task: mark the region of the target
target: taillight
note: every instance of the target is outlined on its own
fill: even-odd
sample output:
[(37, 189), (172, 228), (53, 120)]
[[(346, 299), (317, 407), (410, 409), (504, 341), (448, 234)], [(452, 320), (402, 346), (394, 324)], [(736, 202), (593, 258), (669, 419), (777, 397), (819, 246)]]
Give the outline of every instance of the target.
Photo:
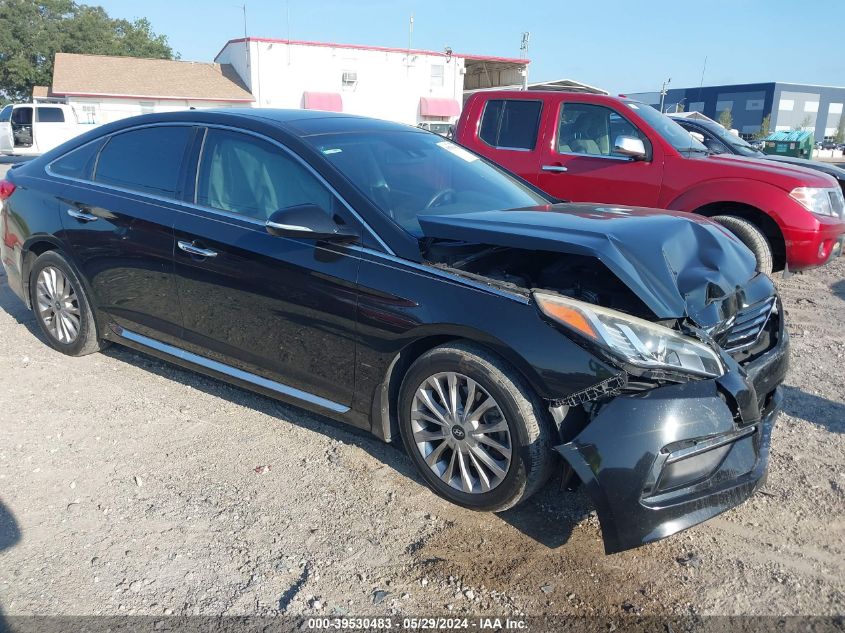
[(0, 202), (10, 197), (13, 193), (17, 187), (13, 183), (7, 180), (0, 180)]

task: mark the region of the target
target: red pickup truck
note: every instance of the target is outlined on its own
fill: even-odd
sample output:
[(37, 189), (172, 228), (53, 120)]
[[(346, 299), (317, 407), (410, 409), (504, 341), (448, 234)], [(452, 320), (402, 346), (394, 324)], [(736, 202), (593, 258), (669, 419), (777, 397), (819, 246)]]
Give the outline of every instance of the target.
[(567, 200), (671, 209), (702, 214), (722, 224), (753, 251), (763, 272), (805, 269), (821, 265), (842, 253), (845, 236), (845, 199), (834, 178), (799, 167), (747, 158), (712, 154), (674, 121), (647, 105), (622, 97), (575, 93), (531, 91), (494, 91), (475, 93), (467, 102), (456, 128), (455, 141), (497, 163), (555, 197)]

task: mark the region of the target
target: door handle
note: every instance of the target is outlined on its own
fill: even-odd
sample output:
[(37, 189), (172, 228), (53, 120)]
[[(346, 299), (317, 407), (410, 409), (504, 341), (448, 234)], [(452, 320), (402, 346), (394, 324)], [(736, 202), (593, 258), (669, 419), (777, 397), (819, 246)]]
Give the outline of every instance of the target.
[(544, 165), (541, 167), (542, 171), (556, 173), (563, 173), (568, 171), (567, 167), (560, 165)]
[(201, 257), (213, 257), (217, 256), (217, 252), (209, 249), (205, 249), (197, 246), (192, 243), (184, 241), (178, 241), (178, 247), (189, 254)]
[(84, 223), (96, 221), (98, 218), (97, 216), (90, 213), (73, 208), (67, 209), (67, 214), (71, 217)]

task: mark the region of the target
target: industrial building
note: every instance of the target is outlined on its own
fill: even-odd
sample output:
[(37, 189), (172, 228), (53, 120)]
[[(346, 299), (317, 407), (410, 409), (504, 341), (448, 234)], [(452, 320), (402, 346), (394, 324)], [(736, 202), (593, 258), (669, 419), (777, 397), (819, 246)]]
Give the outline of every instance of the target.
[[(769, 132), (784, 131), (799, 129), (813, 132), (816, 140), (834, 138), (842, 120), (845, 101), (845, 87), (820, 86), (778, 82), (668, 89), (663, 101), (663, 112), (697, 111), (717, 121), (724, 110), (730, 110), (733, 127), (745, 138), (758, 134), (765, 117), (770, 116)], [(660, 108), (660, 91), (650, 92), (626, 93), (630, 97)]]

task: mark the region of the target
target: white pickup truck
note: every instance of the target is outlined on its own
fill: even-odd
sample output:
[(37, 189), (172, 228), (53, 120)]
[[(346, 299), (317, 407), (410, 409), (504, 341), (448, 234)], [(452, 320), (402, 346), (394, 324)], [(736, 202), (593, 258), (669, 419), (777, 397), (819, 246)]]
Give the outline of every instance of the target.
[(37, 104), (9, 104), (0, 111), (0, 154), (13, 155), (39, 155), (88, 130), (92, 129), (92, 125), (79, 122), (75, 112), (71, 106), (66, 104), (39, 103)]

